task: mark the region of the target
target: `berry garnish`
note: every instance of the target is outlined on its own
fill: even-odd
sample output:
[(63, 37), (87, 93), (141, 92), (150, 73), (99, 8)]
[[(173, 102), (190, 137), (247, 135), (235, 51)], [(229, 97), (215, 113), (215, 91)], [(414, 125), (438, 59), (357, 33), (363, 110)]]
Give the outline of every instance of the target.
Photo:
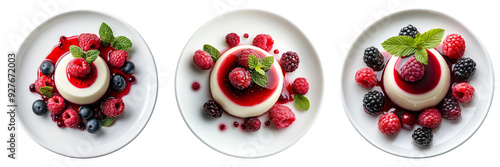
[(128, 55), (127, 51), (123, 50), (115, 50), (110, 53), (109, 54), (109, 62), (111, 65), (112, 66), (116, 68), (119, 68), (123, 66), (128, 56)]
[(248, 58), (249, 55), (253, 55), (255, 56), (258, 54), (252, 49), (243, 49), (240, 53), (236, 55), (237, 59), (237, 61), (238, 65), (239, 65), (247, 69), (249, 69)]
[(284, 53), (283, 53), (280, 59), (280, 64), (283, 69), (287, 72), (292, 72), (296, 70), (299, 66), (299, 61), (300, 63), (299, 57), (296, 52), (288, 51)]
[(415, 27), (410, 24), (409, 25), (402, 28), (399, 33), (399, 36), (412, 36), (410, 37), (415, 38), (418, 33), (419, 35), (419, 33), (416, 27)]
[(113, 89), (114, 90), (119, 91), (123, 91), (126, 87), (127, 83), (125, 79), (122, 75), (118, 74), (116, 74), (112, 76), (111, 81), (111, 86)]
[(130, 61), (126, 61), (121, 68), (121, 69), (124, 74), (128, 74), (129, 75), (133, 73), (134, 73), (135, 69), (135, 67), (134, 63)]
[(414, 38), (409, 36), (395, 36), (390, 38), (386, 40), (382, 43), (383, 48), (391, 54), (397, 57), (405, 57), (409, 55), (414, 54), (415, 58), (420, 62), (426, 66), (428, 62), (428, 54), (426, 49), (431, 49), (436, 47), (440, 43), (442, 38), (444, 34), (444, 29), (438, 29), (432, 29), (420, 35), (418, 35)]
[(39, 70), (40, 72), (45, 75), (52, 75), (54, 71), (54, 64), (50, 61), (45, 61), (40, 65)]
[(453, 98), (457, 100), (459, 102), (466, 102), (470, 101), (473, 97), (475, 90), (472, 86), (467, 83), (463, 82), (465, 83), (459, 83), (453, 86), (452, 89), (452, 94)]
[(400, 120), (397, 115), (391, 112), (384, 114), (379, 118), (378, 127), (378, 128), (383, 134), (387, 135), (391, 135), (395, 134), (399, 131), (401, 127), (401, 123)]
[(87, 131), (88, 132), (92, 134), (96, 134), (100, 131), (101, 127), (101, 122), (94, 118), (91, 119), (85, 122), (85, 126)]
[(437, 128), (440, 124), (442, 120), (442, 116), (439, 110), (435, 108), (428, 108), (421, 112), (418, 118), (418, 121), (420, 125), (433, 129)]
[(253, 45), (258, 47), (264, 50), (269, 52), (272, 48), (274, 43), (274, 41), (270, 35), (266, 34), (259, 34), (254, 38), (253, 43)]
[(384, 58), (377, 48), (373, 47), (375, 46), (371, 46), (367, 48), (366, 48), (364, 52), (363, 59), (364, 63), (369, 67), (376, 71), (379, 71), (383, 69), (384, 65)]
[(87, 106), (82, 106), (80, 107), (78, 112), (80, 117), (85, 120), (86, 120), (90, 119), (93, 114), (92, 110)]
[(238, 45), (240, 42), (240, 37), (235, 33), (230, 33), (228, 34), (227, 34), (225, 38), (226, 42), (227, 43), (229, 47), (233, 47)]
[(466, 48), (465, 41), (462, 37), (461, 35), (455, 34), (450, 34), (444, 39), (442, 48), (443, 50), (443, 54), (448, 57), (451, 58), (456, 59), (460, 58), (464, 55), (465, 49)]
[(373, 69), (369, 68), (361, 68), (356, 72), (355, 77), (356, 82), (360, 84), (362, 86), (366, 88), (370, 88), (374, 87), (377, 83), (377, 80), (376, 75)]
[(372, 90), (364, 95), (363, 100), (363, 105), (365, 112), (371, 115), (376, 115), (380, 113), (384, 106), (384, 102), (385, 102), (383, 93), (376, 90)]
[(476, 64), (472, 58), (466, 57), (467, 58), (462, 58), (458, 59), (457, 63), (453, 65), (453, 74), (457, 79), (465, 81), (470, 79), (474, 73), (476, 68)]
[(240, 126), (244, 126), (244, 128), (246, 131), (250, 131), (254, 132), (259, 130), (261, 126), (261, 121), (256, 117), (249, 117), (251, 118), (246, 118), (244, 123)]
[(209, 100), (205, 103), (204, 103), (203, 107), (206, 114), (207, 115), (213, 118), (220, 118), (222, 115), (224, 111), (222, 108), (216, 101), (212, 100)]
[(50, 78), (46, 76), (41, 76), (37, 78), (37, 81), (36, 79), (34, 86), (35, 84), (35, 91), (39, 93), (40, 93), (40, 89), (43, 87), (51, 87), (53, 88), (55, 84), (54, 85), (54, 81)]
[(65, 126), (72, 128), (76, 128), (79, 124), (80, 123), (80, 119), (78, 115), (77, 111), (74, 110), (70, 108), (65, 110), (64, 111), (62, 114), (62, 118), (64, 122)]
[(446, 119), (454, 120), (458, 119), (461, 115), (461, 109), (458, 103), (455, 99), (451, 98), (445, 98), (441, 103), (441, 109), (442, 117)]
[(45, 102), (45, 101), (39, 99), (39, 100), (34, 101), (34, 103), (32, 105), (32, 109), (35, 114), (39, 116), (40, 116), (44, 115), (47, 111), (48, 110), (47, 105)]
[(418, 146), (429, 146), (433, 139), (432, 129), (425, 127), (422, 128), (419, 128), (414, 131), (412, 135), (412, 137), (415, 145), (416, 144)]
[(205, 51), (201, 50), (198, 50), (194, 53), (193, 58), (193, 62), (202, 70), (208, 70), (212, 68), (214, 64), (214, 62), (211, 56)]
[(88, 33), (83, 33), (79, 36), (78, 41), (79, 45), (82, 49), (84, 51), (92, 50), (96, 50), (100, 48), (101, 40), (96, 34)]
[(307, 78), (301, 77), (297, 78), (296, 78), (292, 84), (292, 91), (297, 94), (305, 95), (308, 91), (309, 89), (309, 85), (306, 79)]
[(47, 102), (47, 106), (49, 110), (52, 114), (56, 115), (61, 114), (64, 110), (66, 106), (65, 101), (63, 97), (59, 95), (55, 95), (50, 98), (49, 98)]
[(270, 118), (272, 123), (278, 128), (280, 129), (285, 128), (291, 125), (296, 119), (295, 115), (289, 107), (283, 105), (277, 104), (276, 104), (268, 111), (269, 115), (269, 119)]
[(77, 58), (70, 61), (67, 66), (67, 71), (71, 76), (82, 79), (83, 78), (89, 74), (91, 70), (91, 66), (82, 58)]
[(406, 112), (401, 116), (401, 120), (402, 128), (408, 130), (414, 129), (413, 128), (414, 126), (417, 121), (416, 122), (416, 117), (412, 114), (408, 112)]
[(414, 82), (418, 81), (424, 76), (425, 72), (425, 68), (423, 64), (417, 61), (415, 57), (411, 57), (408, 61), (404, 63), (399, 72), (400, 77), (409, 82)]
[(113, 99), (109, 99), (104, 102), (101, 107), (102, 107), (103, 113), (108, 117), (112, 118), (116, 117), (120, 115), (124, 112), (124, 109), (125, 107), (122, 99), (119, 99), (115, 98)]
[(252, 82), (252, 78), (250, 74), (250, 72), (245, 69), (240, 67), (236, 67), (230, 72), (228, 77), (230, 82), (236, 89), (241, 90), (248, 88)]

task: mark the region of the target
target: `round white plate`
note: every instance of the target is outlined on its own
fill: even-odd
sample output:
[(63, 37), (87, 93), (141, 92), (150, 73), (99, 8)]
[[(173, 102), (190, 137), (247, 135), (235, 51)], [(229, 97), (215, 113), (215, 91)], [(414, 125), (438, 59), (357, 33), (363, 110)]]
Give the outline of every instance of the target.
[[(177, 103), (181, 113), (186, 123), (191, 130), (199, 139), (212, 148), (222, 153), (237, 157), (251, 158), (268, 156), (279, 152), (289, 147), (302, 137), (312, 125), (318, 113), (318, 109), (321, 102), (323, 87), (323, 74), (318, 57), (312, 45), (302, 32), (292, 23), (281, 17), (271, 13), (255, 10), (241, 10), (233, 12), (226, 13), (209, 21), (195, 32), (184, 48), (177, 65), (175, 86)], [(233, 126), (234, 121), (242, 123), (243, 119), (233, 117), (225, 113), (218, 119), (208, 118), (203, 111), (203, 104), (211, 98), (209, 87), (209, 79), (210, 71), (199, 70), (193, 62), (192, 57), (195, 51), (203, 48), (203, 44), (209, 44), (222, 51), (228, 49), (225, 39), (226, 34), (236, 32), (241, 38), (240, 44), (252, 44), (253, 38), (258, 34), (270, 34), (275, 41), (273, 49), (279, 49), (280, 55), (271, 54), (277, 59), (286, 51), (296, 51), (301, 59), (299, 67), (296, 71), (287, 74), (292, 83), (296, 77), (306, 77), (311, 87), (306, 95), (312, 104), (308, 111), (300, 111), (292, 102), (285, 104), (291, 108), (296, 115), (296, 121), (286, 129), (279, 130), (272, 125), (268, 127), (263, 124), (268, 119), (267, 113), (259, 118), (262, 123), (261, 129), (256, 132), (247, 132)], [(196, 81), (202, 85), (199, 91), (192, 90), (191, 84)], [(227, 129), (223, 131), (218, 130), (220, 124), (225, 124)], [(248, 33), (250, 38), (244, 38), (243, 33)]]
[[(133, 140), (142, 130), (146, 125), (153, 111), (157, 96), (158, 84), (156, 66), (152, 55), (146, 43), (139, 34), (130, 25), (115, 17), (93, 11), (73, 11), (56, 16), (48, 20), (35, 29), (26, 39), (19, 49), (18, 54), (17, 66), (19, 71), (17, 91), (18, 116), (22, 126), (33, 140), (47, 149), (59, 154), (71, 157), (86, 158), (101, 156), (118, 150)], [(71, 36), (83, 33), (97, 33), (102, 22), (106, 22), (113, 30), (115, 36), (122, 35), (127, 37), (133, 42), (133, 47), (128, 50), (130, 59), (136, 66), (135, 74), (137, 82), (132, 88), (129, 94), (123, 98), (125, 105), (125, 111), (115, 122), (111, 127), (102, 127), (102, 132), (96, 135), (69, 128), (60, 129), (50, 118), (50, 113), (40, 117), (35, 115), (30, 107), (35, 100), (40, 99), (40, 95), (29, 92), (29, 85), (35, 82), (37, 75), (37, 69), (41, 63), (59, 41), (59, 36)]]
[[(345, 60), (341, 82), (342, 95), (344, 108), (347, 115), (355, 129), (369, 142), (378, 148), (392, 154), (404, 157), (420, 158), (436, 156), (451, 150), (459, 146), (472, 136), (480, 126), (487, 115), (493, 96), (494, 77), (491, 61), (486, 50), (477, 38), (463, 25), (453, 18), (444, 14), (438, 12), (427, 10), (408, 10), (392, 14), (377, 21), (363, 31), (353, 44)], [(414, 25), (422, 33), (433, 28), (445, 28), (445, 36), (452, 33), (461, 34), (466, 42), (466, 49), (464, 57), (471, 57), (477, 64), (475, 73), (469, 82), (475, 89), (474, 99), (467, 103), (461, 103), (462, 115), (460, 119), (455, 121), (444, 119), (439, 127), (433, 131), (434, 139), (430, 147), (425, 148), (421, 148), (412, 144), (412, 131), (401, 129), (399, 133), (392, 136), (386, 136), (379, 131), (377, 123), (380, 116), (372, 116), (363, 112), (362, 101), (364, 94), (371, 90), (362, 87), (354, 81), (354, 76), (357, 70), (366, 66), (362, 59), (364, 49), (372, 45), (383, 50), (381, 43), (390, 37), (398, 35), (400, 29), (409, 24)], [(420, 126), (417, 125), (414, 129)]]

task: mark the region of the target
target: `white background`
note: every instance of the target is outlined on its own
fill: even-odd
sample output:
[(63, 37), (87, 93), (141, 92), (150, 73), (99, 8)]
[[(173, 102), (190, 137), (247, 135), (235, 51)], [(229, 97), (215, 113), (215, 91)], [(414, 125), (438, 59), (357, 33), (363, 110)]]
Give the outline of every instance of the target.
[[(30, 1), (2, 1), (0, 9), (0, 54), (5, 55), (0, 58), (2, 72), (0, 78), (6, 78), (6, 55), (11, 52), (15, 52), (24, 38), (34, 27), (49, 18), (63, 12), (83, 9), (103, 12), (120, 18), (127, 22), (139, 32), (148, 44), (157, 62), (159, 78), (159, 94), (155, 110), (147, 126), (137, 138), (125, 147), (111, 154), (102, 157), (89, 159), (74, 159), (65, 157), (49, 151), (37, 144), (18, 126), (17, 160), (7, 159), (7, 126), (8, 116), (5, 109), (0, 114), (0, 151), (0, 166), (116, 166), (142, 166), (146, 165), (163, 166), (218, 166), (227, 167), (266, 166), (394, 166), (400, 167), (423, 166), (498, 166), (499, 135), (500, 119), (498, 98), (494, 99), (488, 116), (476, 134), (461, 146), (445, 154), (436, 157), (424, 159), (407, 159), (388, 154), (376, 148), (364, 140), (352, 126), (346, 116), (342, 106), (340, 94), (340, 79), (343, 60), (350, 45), (363, 29), (381, 17), (401, 10), (419, 8), (441, 11), (459, 20), (479, 38), (488, 50), (494, 65), (499, 65), (497, 54), (499, 22), (496, 20), (500, 13), (495, 2), (478, 0), (465, 2), (455, 1), (416, 0), (340, 1), (293, 0), (289, 1), (265, 0), (203, 0), (163, 1), (114, 1), (92, 0), (74, 2), (66, 0), (34, 0)], [(285, 17), (298, 26), (311, 41), (323, 63), (325, 83), (325, 94), (318, 118), (307, 134), (293, 146), (278, 154), (268, 157), (256, 159), (243, 159), (227, 156), (211, 149), (196, 138), (185, 124), (176, 105), (174, 90), (174, 81), (176, 64), (185, 44), (193, 33), (205, 22), (225, 12), (239, 9), (259, 9), (269, 11)], [(6, 86), (1, 89), (0, 106), (6, 106)], [(9, 36), (17, 36), (21, 41), (11, 41)], [(499, 77), (498, 71), (494, 76)]]

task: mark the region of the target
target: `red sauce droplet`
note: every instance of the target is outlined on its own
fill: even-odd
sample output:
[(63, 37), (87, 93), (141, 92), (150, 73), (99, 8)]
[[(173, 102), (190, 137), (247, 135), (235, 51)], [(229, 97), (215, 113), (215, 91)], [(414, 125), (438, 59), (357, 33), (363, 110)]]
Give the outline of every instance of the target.
[(277, 49), (275, 49), (274, 52), (274, 54), (279, 54), (279, 50)]
[(271, 124), (269, 120), (265, 122), (265, 126), (270, 126), (270, 124)]
[(248, 32), (247, 34), (246, 32), (243, 36), (245, 37), (243, 38), (248, 38), (249, 36)]
[(237, 128), (239, 125), (240, 124), (236, 121), (234, 121), (233, 126)]
[(192, 89), (196, 91), (200, 89), (200, 84), (197, 82), (193, 82), (192, 87)]
[(226, 125), (224, 124), (220, 124), (219, 126), (219, 130), (223, 131), (226, 130)]

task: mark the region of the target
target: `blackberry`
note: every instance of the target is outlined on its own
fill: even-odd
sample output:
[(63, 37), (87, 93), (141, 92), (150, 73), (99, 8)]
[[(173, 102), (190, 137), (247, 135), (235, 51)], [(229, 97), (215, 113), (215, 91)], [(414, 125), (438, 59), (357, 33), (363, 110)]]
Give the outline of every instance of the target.
[(283, 69), (287, 72), (292, 72), (296, 70), (298, 68), (300, 60), (299, 61), (299, 57), (296, 52), (290, 51), (286, 51), (288, 52), (283, 53), (280, 59), (280, 64)]
[(474, 73), (476, 69), (476, 63), (471, 58), (467, 57), (465, 58), (460, 58), (457, 62), (457, 63), (453, 65), (453, 74), (457, 79), (464, 80), (464, 81), (470, 79)]
[(366, 113), (373, 115), (377, 115), (383, 109), (385, 100), (384, 99), (384, 95), (380, 92), (376, 90), (374, 90), (365, 94), (363, 100), (363, 106)]
[(441, 106), (441, 113), (443, 118), (447, 119), (454, 120), (458, 119), (461, 115), (461, 109), (458, 103), (455, 99), (451, 98), (446, 98), (442, 101)]
[(382, 70), (384, 66), (384, 58), (380, 53), (378, 49), (373, 46), (369, 46), (371, 47), (366, 48), (364, 52), (363, 60), (366, 65), (376, 71)]
[(415, 144), (419, 146), (429, 146), (433, 139), (432, 129), (425, 127), (421, 128), (419, 128), (414, 131), (412, 135), (412, 136), (414, 143)]
[(252, 117), (250, 118), (246, 118), (244, 124), (241, 126), (243, 126), (245, 130), (254, 132), (259, 130), (261, 126), (261, 121), (256, 117)]
[(203, 106), (204, 109), (206, 114), (207, 115), (213, 118), (219, 118), (221, 117), (224, 110), (222, 108), (216, 101), (212, 100), (208, 100)]
[(419, 33), (416, 27), (415, 27), (410, 24), (407, 26), (402, 28), (399, 33), (399, 36), (412, 36), (410, 37), (415, 38), (418, 33), (419, 35)]

